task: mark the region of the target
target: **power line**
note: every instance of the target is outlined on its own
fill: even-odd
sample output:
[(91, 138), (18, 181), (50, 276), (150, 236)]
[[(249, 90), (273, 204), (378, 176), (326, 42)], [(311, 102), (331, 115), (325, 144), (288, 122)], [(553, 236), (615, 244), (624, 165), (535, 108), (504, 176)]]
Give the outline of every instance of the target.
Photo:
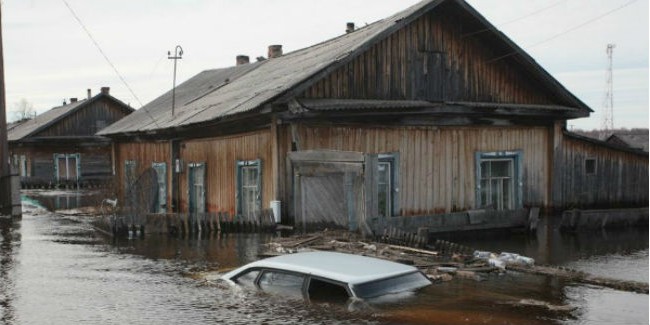
[[(600, 15), (586, 21), (580, 24), (552, 36), (541, 41), (528, 46), (529, 49), (550, 41), (562, 36), (603, 18), (611, 14), (628, 6), (637, 1), (638, 0), (632, 0), (620, 6), (606, 12)], [(487, 63), (491, 63), (520, 53), (520, 51), (514, 51), (509, 53), (487, 61)]]
[[(552, 8), (557, 6), (566, 1), (567, 0), (561, 0), (550, 5), (539, 9), (519, 17), (502, 23), (498, 24), (499, 26), (503, 26), (519, 21), (538, 14)], [(492, 28), (488, 28), (480, 30), (465, 34), (461, 37), (467, 37), (482, 33), (489, 31), (492, 31), (498, 29), (495, 27), (490, 27)]]
[(140, 105), (142, 108), (143, 104), (131, 88), (105, 53), (81, 20), (74, 11), (71, 7), (66, 0), (62, 0), (73, 16), (81, 26), (93, 43), (98, 50), (117, 75), (122, 82)]

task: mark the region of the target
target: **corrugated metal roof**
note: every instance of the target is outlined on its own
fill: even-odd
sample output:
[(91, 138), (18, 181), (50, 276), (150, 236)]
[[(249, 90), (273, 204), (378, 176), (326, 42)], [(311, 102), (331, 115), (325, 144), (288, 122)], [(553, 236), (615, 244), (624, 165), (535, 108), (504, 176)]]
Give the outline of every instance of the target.
[(624, 143), (629, 147), (635, 149), (639, 149), (648, 152), (649, 145), (649, 135), (646, 130), (645, 132), (625, 132), (615, 133), (607, 139), (608, 143), (614, 136)]
[(86, 103), (87, 100), (82, 100), (74, 103), (52, 108), (51, 110), (47, 111), (8, 130), (8, 141), (16, 141), (29, 136), (41, 130), (62, 118), (82, 105)]
[[(174, 116), (171, 115), (171, 91), (133, 113), (126, 119), (122, 119), (98, 133), (102, 135), (131, 132), (143, 132), (188, 125), (219, 119), (226, 116), (249, 111), (262, 105), (319, 72), (351, 55), (354, 51), (388, 29), (426, 6), (433, 6), (443, 0), (426, 0), (388, 18), (384, 19), (352, 32), (322, 43), (275, 58), (252, 64), (223, 69), (206, 71), (192, 78), (176, 88), (176, 107)], [(213, 85), (216, 89), (193, 101), (180, 100), (180, 94), (193, 94), (197, 95), (202, 92), (191, 88), (204, 86), (206, 82)], [(227, 78), (229, 83), (215, 85)], [(186, 96), (186, 100), (193, 96)]]
[[(347, 61), (372, 44), (446, 0), (425, 0), (399, 13), (349, 33), (304, 49), (292, 52), (279, 57), (252, 64), (228, 68), (205, 71), (178, 86), (176, 90), (176, 102), (175, 115), (171, 115), (171, 90), (129, 116), (107, 127), (98, 134), (103, 135), (146, 132), (196, 124), (216, 120), (231, 115), (247, 112), (260, 107), (285, 94), (307, 84), (307, 81), (332, 68)], [(527, 65), (556, 90), (558, 95), (569, 99), (579, 109), (589, 111), (588, 107), (569, 92), (515, 44), (498, 31), (494, 33), (508, 45), (516, 50)], [(493, 28), (482, 16), (462, 0), (454, 0), (489, 27)]]
[(133, 111), (131, 107), (109, 94), (100, 93), (89, 99), (85, 99), (65, 105), (55, 107), (37, 116), (32, 119), (17, 123), (8, 129), (8, 141), (16, 141), (31, 137), (76, 111), (85, 107), (102, 98), (106, 98), (122, 106), (123, 109), (127, 109)]

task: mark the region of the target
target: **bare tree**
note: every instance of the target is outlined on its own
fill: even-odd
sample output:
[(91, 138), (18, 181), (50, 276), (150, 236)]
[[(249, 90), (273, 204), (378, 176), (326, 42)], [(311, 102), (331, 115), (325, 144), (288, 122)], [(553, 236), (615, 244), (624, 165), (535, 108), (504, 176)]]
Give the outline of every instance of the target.
[(16, 121), (31, 119), (36, 116), (36, 111), (35, 111), (32, 103), (28, 101), (23, 97), (19, 102), (14, 103), (12, 112)]

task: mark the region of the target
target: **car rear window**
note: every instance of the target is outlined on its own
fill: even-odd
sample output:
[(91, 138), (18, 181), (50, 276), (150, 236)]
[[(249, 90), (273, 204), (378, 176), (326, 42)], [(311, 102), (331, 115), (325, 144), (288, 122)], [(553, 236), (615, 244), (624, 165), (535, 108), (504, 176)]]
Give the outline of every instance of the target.
[(421, 272), (414, 272), (398, 276), (370, 282), (356, 285), (354, 286), (354, 290), (357, 296), (361, 298), (370, 298), (388, 294), (403, 292), (408, 291), (412, 291), (431, 284), (431, 282)]

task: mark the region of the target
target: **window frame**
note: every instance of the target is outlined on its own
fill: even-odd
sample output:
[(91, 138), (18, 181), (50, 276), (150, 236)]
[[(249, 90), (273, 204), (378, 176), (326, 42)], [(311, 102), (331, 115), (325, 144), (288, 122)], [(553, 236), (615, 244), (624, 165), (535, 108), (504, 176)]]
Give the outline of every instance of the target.
[(503, 151), (481, 152), (476, 152), (475, 157), (475, 206), (480, 209), (487, 208), (483, 205), (481, 192), (482, 170), (481, 164), (485, 161), (511, 161), (512, 163), (511, 169), (513, 174), (511, 177), (512, 181), (512, 193), (513, 198), (511, 207), (503, 207), (503, 211), (519, 209), (523, 207), (523, 192), (522, 171), (523, 151), (519, 150), (514, 151)]
[[(127, 195), (132, 185), (134, 185), (137, 180), (137, 161), (133, 159), (128, 159), (124, 160), (124, 170), (123, 174), (124, 184), (124, 195)], [(132, 172), (130, 173), (128, 172), (130, 168), (132, 168)]]
[(265, 291), (260, 285), (260, 282), (264, 274), (270, 272), (281, 273), (295, 275), (303, 277), (303, 281), (301, 291), (303, 298), (310, 299), (309, 294), (309, 287), (313, 278), (319, 281), (337, 285), (345, 289), (349, 298), (355, 297), (355, 294), (350, 285), (344, 282), (300, 272), (281, 269), (266, 267), (253, 267), (243, 271), (235, 276), (232, 281), (240, 285), (244, 285), (237, 279), (247, 274), (257, 271), (258, 273), (256, 277), (253, 281), (254, 286), (260, 290)]
[[(587, 176), (592, 176), (597, 175), (598, 169), (598, 162), (596, 158), (592, 157), (586, 157), (583, 164), (584, 172), (584, 174)], [(589, 163), (587, 162), (593, 162), (593, 171), (590, 171), (587, 164)]]
[(243, 171), (245, 167), (255, 167), (257, 170), (257, 176), (256, 187), (257, 191), (255, 199), (255, 205), (258, 213), (262, 211), (262, 198), (263, 194), (262, 181), (263, 177), (262, 172), (262, 162), (260, 158), (255, 160), (237, 160), (236, 163), (235, 202), (236, 211), (236, 216), (245, 219), (243, 220), (248, 220), (252, 217), (243, 215), (244, 205), (243, 198), (244, 194), (243, 187)]
[(377, 155), (377, 178), (376, 182), (377, 190), (377, 212), (379, 213), (379, 164), (388, 164), (390, 168), (389, 173), (388, 185), (389, 189), (388, 194), (388, 215), (385, 216), (381, 215), (381, 217), (394, 217), (400, 215), (399, 198), (399, 152), (393, 152), (391, 153), (383, 153)]
[[(189, 214), (196, 214), (205, 213), (207, 210), (207, 168), (205, 162), (196, 162), (192, 163), (188, 163), (187, 172), (187, 208)], [(192, 211), (193, 206), (192, 195), (194, 187), (194, 177), (197, 169), (201, 169), (203, 175), (201, 176), (203, 181), (201, 189), (201, 193), (196, 193), (195, 201), (196, 207), (195, 205), (196, 211)], [(203, 204), (199, 206), (199, 194)]]
[[(168, 178), (168, 170), (166, 162), (152, 162), (152, 168), (156, 171), (159, 189), (157, 201), (158, 200), (156, 207), (157, 213), (167, 213), (167, 209), (168, 189), (169, 185)], [(160, 186), (160, 178), (158, 174), (159, 170), (163, 170), (164, 176), (163, 178), (164, 182), (164, 191), (161, 191)], [(161, 198), (161, 194), (164, 195), (164, 199)]]
[[(66, 176), (64, 180), (69, 181), (69, 180), (79, 181), (81, 178), (81, 170), (80, 153), (67, 154), (63, 153), (56, 153), (53, 155), (54, 163), (54, 179), (57, 181), (61, 181), (60, 172), (59, 159), (63, 158), (65, 161)], [(70, 165), (68, 160), (74, 158), (75, 160), (75, 179), (70, 179), (70, 174), (68, 166)]]

